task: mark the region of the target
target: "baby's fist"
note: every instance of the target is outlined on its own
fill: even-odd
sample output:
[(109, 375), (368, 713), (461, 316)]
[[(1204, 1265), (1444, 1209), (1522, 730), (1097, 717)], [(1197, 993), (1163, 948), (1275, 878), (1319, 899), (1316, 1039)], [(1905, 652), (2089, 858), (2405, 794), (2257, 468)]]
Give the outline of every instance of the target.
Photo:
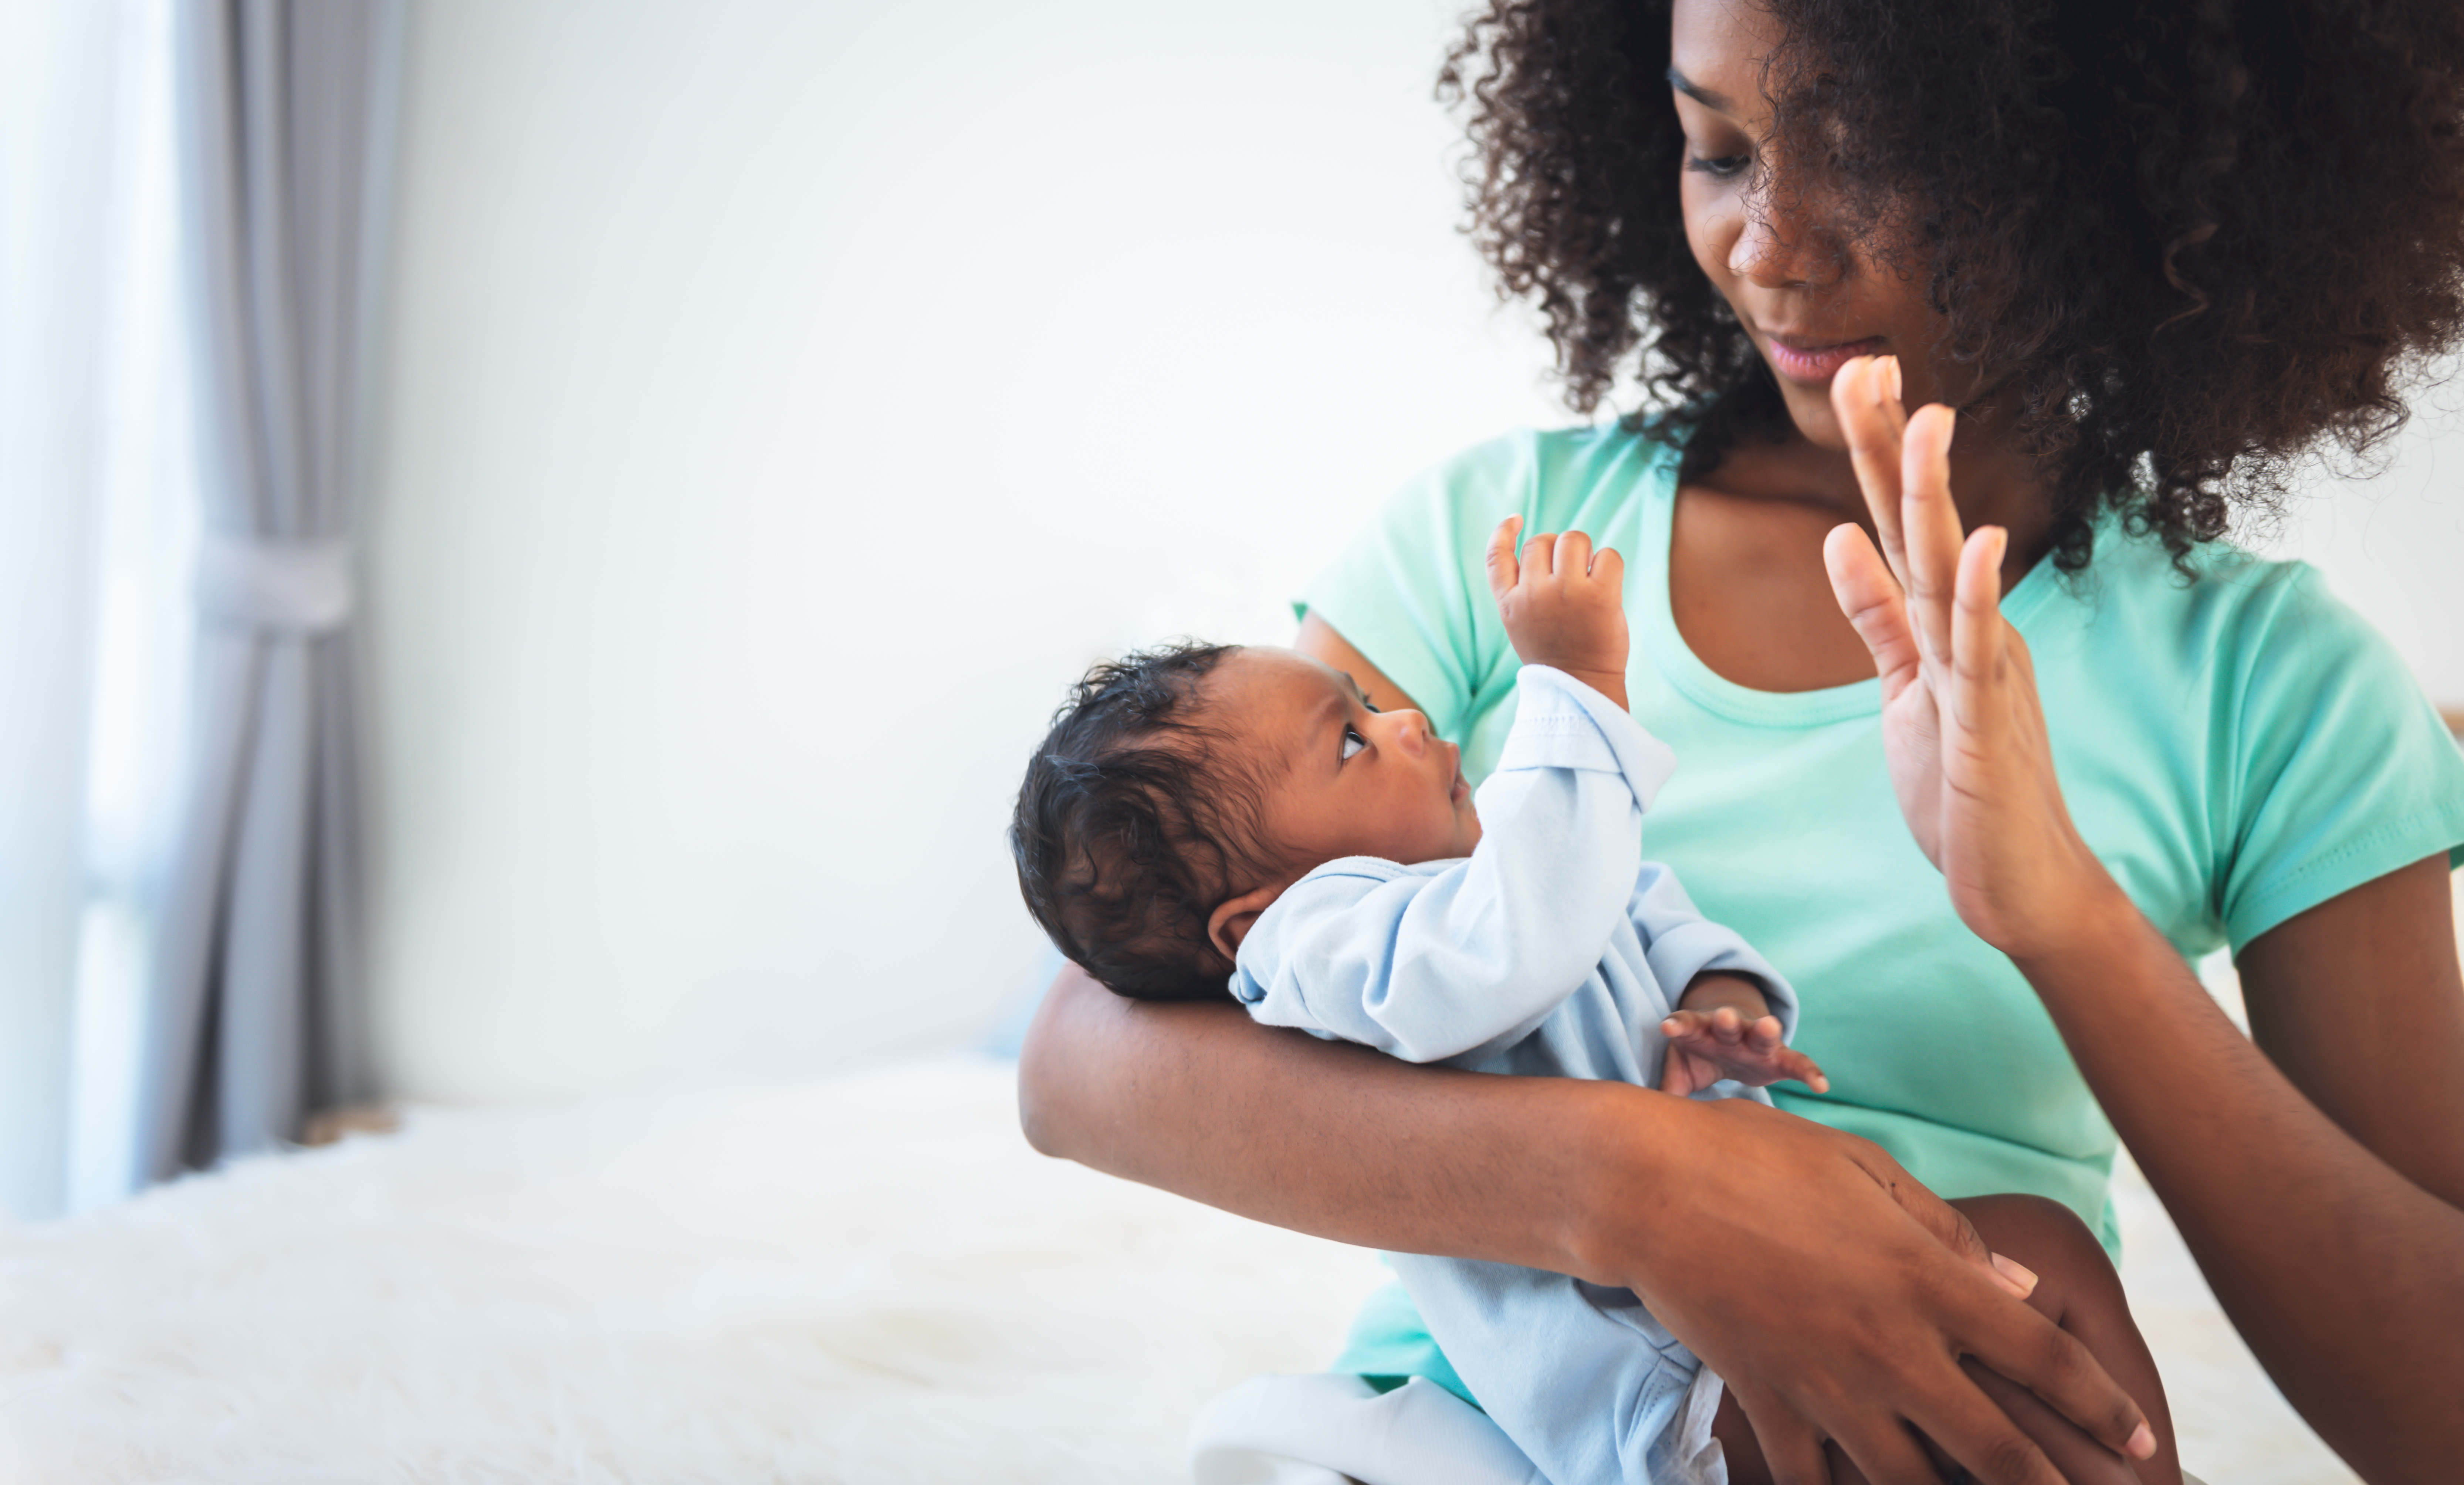
[(1495, 531), (1485, 558), (1489, 582), (1511, 643), (1522, 661), (1557, 667), (1620, 698), (1630, 645), (1623, 600), (1622, 558), (1612, 548), (1594, 550), (1588, 534), (1577, 531), (1533, 536), (1515, 550), (1522, 517), (1508, 517)]

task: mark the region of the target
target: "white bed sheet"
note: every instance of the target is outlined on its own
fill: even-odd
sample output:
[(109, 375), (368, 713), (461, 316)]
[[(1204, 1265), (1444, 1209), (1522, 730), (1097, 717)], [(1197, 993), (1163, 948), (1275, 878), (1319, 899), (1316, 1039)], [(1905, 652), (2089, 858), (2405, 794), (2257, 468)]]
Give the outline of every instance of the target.
[[(404, 1134), (244, 1164), (71, 1222), (0, 1229), (0, 1480), (263, 1482), (1152, 1482), (1184, 1478), (1182, 1432), (1201, 1401), (1252, 1371), (1316, 1369), (1334, 1352), (1353, 1302), (1383, 1275), (1371, 1254), (1268, 1228), (1032, 1155), (1017, 1133), (1009, 1065), (957, 1056), (790, 1085), (692, 1091), (528, 1111), (416, 1111)], [(2144, 1184), (2124, 1181), (2127, 1277), (2168, 1377), (2188, 1465), (2216, 1485), (2321, 1485), (2351, 1479), (2271, 1391), (2212, 1304)]]

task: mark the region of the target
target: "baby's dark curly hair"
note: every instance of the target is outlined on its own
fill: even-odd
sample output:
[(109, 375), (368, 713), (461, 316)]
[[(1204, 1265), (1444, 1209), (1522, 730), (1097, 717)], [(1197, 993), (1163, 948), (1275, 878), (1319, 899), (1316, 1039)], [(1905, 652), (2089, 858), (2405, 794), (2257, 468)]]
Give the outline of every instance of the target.
[(1181, 641), (1098, 664), (1077, 684), (1030, 761), (1015, 808), (1009, 838), (1022, 892), (1031, 914), (1065, 956), (1118, 994), (1141, 999), (1182, 1000), (1226, 998), (1232, 965), (1208, 941), (1206, 922), (1234, 871), (1249, 863), (1257, 817), (1256, 782), (1225, 746), (1227, 733), (1208, 720), (1201, 689), (1206, 677), (1240, 647)]
[[(1849, 225), (1905, 244), (1947, 326), (1949, 350), (2015, 401), (2019, 435), (2048, 480), (2059, 567), (2084, 567), (2096, 516), (2110, 507), (2161, 537), (2180, 566), (2193, 544), (2222, 536), (2236, 506), (2275, 511), (2297, 461), (2328, 439), (2365, 460), (2404, 422), (2410, 381), (2464, 329), (2464, 4), (2442, 0), (1764, 0), (1785, 38), (1764, 71), (1779, 155), (1806, 172), (1797, 182), (1848, 204)], [(1726, 303), (1692, 260), (1676, 194), (1685, 146), (1668, 97), (1670, 0), (1494, 0), (1448, 57), (1440, 94), (1466, 105), (1476, 148), (1470, 229), (1508, 295), (1533, 298), (1546, 318), (1571, 405), (1590, 413), (1628, 372), (1639, 374), (1660, 426), (1687, 434), (1686, 474), (1708, 471), (1739, 438), (1779, 433), (1786, 415), (1776, 387)]]

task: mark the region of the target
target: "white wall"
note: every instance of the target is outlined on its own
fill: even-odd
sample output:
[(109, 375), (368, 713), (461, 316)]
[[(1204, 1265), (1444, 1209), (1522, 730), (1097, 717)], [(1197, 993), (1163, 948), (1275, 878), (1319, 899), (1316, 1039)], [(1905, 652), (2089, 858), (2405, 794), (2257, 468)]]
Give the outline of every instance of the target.
[(803, 0), (426, 0), (414, 19), (390, 395), (382, 429), (375, 582), (384, 809), (376, 966), (388, 1084), (421, 1097), (510, 1097), (728, 1070), (796, 1070), (979, 1034), (1038, 955), (1001, 842), (1009, 792), (1060, 691), (1093, 654), (1177, 631), (1281, 641), (1287, 596), (1350, 523), (1409, 471), (1485, 432), (1554, 415), (1536, 382), (1544, 352), (1491, 302), (1454, 221), (1450, 127), (1428, 95), (1455, 2), (825, 6)]
[[(1038, 955), (1000, 839), (1018, 768), (1060, 690), (1091, 655), (1177, 632), (1279, 641), (1291, 593), (1347, 527), (1410, 471), (1493, 431), (1565, 418), (1539, 385), (1546, 353), (1516, 312), (1498, 312), (1455, 222), (1454, 131), (1428, 93), (1459, 1), (831, 5), (791, 0), (424, 0), (414, 24), (392, 362), (378, 483), (376, 615), (383, 810), (377, 958), (386, 1075), (394, 1092), (445, 1099), (519, 1097), (720, 1072), (799, 1070), (978, 1035)], [(2406, 626), (2408, 654), (2464, 700), (2453, 567), (2464, 553), (2452, 477), (2442, 506), (2398, 492), (2343, 545), (2409, 578), (2344, 586)]]

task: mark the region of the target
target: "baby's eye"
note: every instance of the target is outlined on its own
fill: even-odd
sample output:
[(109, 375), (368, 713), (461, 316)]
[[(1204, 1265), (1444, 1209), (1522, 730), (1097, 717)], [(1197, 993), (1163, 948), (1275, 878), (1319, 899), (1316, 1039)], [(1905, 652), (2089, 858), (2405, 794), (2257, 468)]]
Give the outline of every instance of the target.
[(1340, 759), (1347, 761), (1367, 747), (1366, 740), (1354, 727), (1347, 723), (1344, 729), (1340, 749)]

